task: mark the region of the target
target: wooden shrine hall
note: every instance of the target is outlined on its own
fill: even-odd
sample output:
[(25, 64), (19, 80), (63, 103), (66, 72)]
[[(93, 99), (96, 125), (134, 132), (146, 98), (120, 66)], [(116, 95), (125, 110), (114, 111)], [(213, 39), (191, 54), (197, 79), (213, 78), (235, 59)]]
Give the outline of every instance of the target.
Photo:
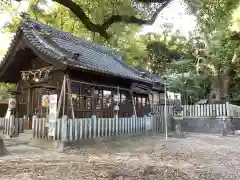
[(127, 65), (121, 57), (116, 55), (114, 51), (74, 36), (70, 33), (61, 31), (32, 19), (24, 15), (13, 40), (9, 48), (0, 65), (0, 82), (12, 83), (16, 83), (17, 87), (15, 91), (17, 104), (15, 114), (20, 117), (27, 115), (30, 119), (35, 113), (40, 117), (45, 117), (47, 113), (47, 108), (42, 107), (41, 98), (44, 95), (57, 94), (58, 104), (58, 116), (66, 115), (70, 118), (81, 118), (90, 117), (95, 114), (98, 117), (112, 117), (116, 110), (119, 117), (128, 117), (134, 115), (143, 116), (150, 112), (150, 105), (158, 99), (153, 96), (163, 92), (163, 81), (160, 77), (145, 72), (141, 72)]

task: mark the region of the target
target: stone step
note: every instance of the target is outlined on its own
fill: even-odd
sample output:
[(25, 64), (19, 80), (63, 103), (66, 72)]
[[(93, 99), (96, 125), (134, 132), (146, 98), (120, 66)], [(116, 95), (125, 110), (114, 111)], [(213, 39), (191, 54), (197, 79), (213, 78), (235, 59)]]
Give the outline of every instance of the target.
[(4, 138), (4, 143), (6, 147), (13, 146), (24, 145), (28, 144), (28, 142), (23, 140), (21, 140), (17, 138), (6, 138), (5, 140)]
[(24, 134), (32, 134), (34, 132), (31, 130), (24, 130)]
[(30, 146), (31, 146), (43, 149), (50, 150), (62, 151), (61, 146), (58, 141), (54, 141), (45, 139), (33, 139), (29, 141), (28, 144)]

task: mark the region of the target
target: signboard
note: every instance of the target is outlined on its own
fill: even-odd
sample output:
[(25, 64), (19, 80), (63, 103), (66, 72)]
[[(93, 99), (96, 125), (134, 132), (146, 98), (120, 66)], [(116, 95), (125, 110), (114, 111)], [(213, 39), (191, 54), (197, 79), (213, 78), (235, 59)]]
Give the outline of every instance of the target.
[(9, 97), (9, 101), (8, 105), (10, 109), (15, 109), (16, 107), (16, 98), (11, 97), (10, 99)]
[(45, 107), (45, 108), (49, 106), (49, 95), (43, 95), (41, 98), (42, 106)]
[(54, 95), (49, 95), (49, 127), (48, 136), (55, 136), (56, 128), (57, 112), (57, 94), (52, 94)]

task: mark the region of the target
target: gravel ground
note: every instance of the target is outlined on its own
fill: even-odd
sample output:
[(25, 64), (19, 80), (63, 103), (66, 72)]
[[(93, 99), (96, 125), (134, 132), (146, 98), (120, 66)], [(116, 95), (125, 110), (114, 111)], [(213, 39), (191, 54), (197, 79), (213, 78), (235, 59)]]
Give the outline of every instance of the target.
[(239, 149), (240, 136), (233, 136), (221, 137), (221, 135), (191, 134), (187, 134), (185, 138), (169, 138), (167, 144), (164, 140), (164, 137), (159, 135), (149, 137), (133, 138), (125, 140), (97, 144), (83, 147), (79, 149), (73, 149), (63, 153), (59, 153), (45, 150), (25, 145), (21, 145), (8, 147), (10, 154), (0, 158), (0, 180), (54, 180), (58, 180), (62, 179), (66, 180), (95, 179), (99, 180), (112, 179), (134, 179), (139, 180), (143, 179), (176, 180), (201, 180), (205, 179), (210, 180), (240, 180), (240, 147)]

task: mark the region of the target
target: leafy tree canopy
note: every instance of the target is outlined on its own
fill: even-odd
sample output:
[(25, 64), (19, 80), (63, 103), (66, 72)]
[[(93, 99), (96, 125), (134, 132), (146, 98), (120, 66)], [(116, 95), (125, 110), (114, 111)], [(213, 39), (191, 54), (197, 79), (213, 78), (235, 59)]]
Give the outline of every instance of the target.
[[(111, 37), (111, 32), (108, 31), (111, 26), (117, 23), (135, 24), (139, 25), (148, 24), (153, 24), (157, 16), (172, 0), (110, 0), (75, 0), (77, 1), (69, 0), (54, 0), (51, 2), (55, 2), (59, 5), (64, 8), (67, 13), (71, 13), (71, 16), (75, 18), (72, 19), (77, 19), (83, 24), (85, 28), (91, 32), (98, 33), (107, 40)], [(48, 1), (44, 0), (28, 0), (31, 10), (36, 13), (39, 11), (39, 7), (44, 7), (41, 5), (46, 5)], [(0, 5), (2, 9), (7, 7), (12, 8), (13, 0), (2, 0)], [(20, 3), (25, 0), (14, 0)]]

